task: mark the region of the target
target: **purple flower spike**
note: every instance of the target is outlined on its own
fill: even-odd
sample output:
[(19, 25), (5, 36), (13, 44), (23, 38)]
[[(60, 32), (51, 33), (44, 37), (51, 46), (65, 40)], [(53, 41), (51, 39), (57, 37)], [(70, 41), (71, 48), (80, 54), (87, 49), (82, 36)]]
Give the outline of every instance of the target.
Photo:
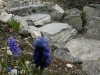
[(10, 72), (12, 70), (11, 67), (8, 67), (8, 72)]
[(51, 59), (50, 50), (48, 44), (49, 44), (48, 39), (47, 41), (45, 37), (38, 37), (34, 42), (34, 46), (35, 48), (33, 57), (35, 65), (37, 66), (35, 67), (39, 67), (40, 65), (41, 68), (45, 68), (49, 66), (50, 64), (50, 57)]
[(10, 48), (10, 50), (12, 53), (12, 55), (16, 55), (17, 58), (20, 53), (20, 49), (17, 44), (13, 37), (9, 37), (8, 40), (8, 44)]

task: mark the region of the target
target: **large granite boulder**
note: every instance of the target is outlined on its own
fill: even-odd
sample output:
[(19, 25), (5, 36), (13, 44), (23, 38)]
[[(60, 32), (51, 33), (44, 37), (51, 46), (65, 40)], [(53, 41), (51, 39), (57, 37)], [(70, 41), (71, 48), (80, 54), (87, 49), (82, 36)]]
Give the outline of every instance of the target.
[(86, 13), (86, 18), (87, 20), (94, 16), (97, 17), (99, 17), (100, 15), (100, 9), (99, 9), (95, 7), (92, 7), (87, 6), (83, 7), (83, 11)]
[(29, 31), (32, 30), (41, 31), (41, 32), (49, 34), (51, 39), (56, 42), (61, 43), (59, 44), (64, 44), (65, 42), (70, 40), (71, 39), (73, 38), (71, 37), (75, 37), (77, 33), (77, 31), (78, 30), (74, 29), (66, 23), (49, 23), (51, 24), (47, 24), (41, 27), (37, 28), (33, 26), (29, 26)]
[(92, 17), (87, 23), (85, 29), (86, 27), (87, 31), (84, 35), (85, 36), (89, 38), (99, 39), (100, 41), (100, 17)]
[(82, 22), (80, 14), (75, 14), (77, 15), (70, 15), (66, 17), (62, 20), (62, 22), (67, 23), (75, 28), (79, 31), (82, 31)]
[(55, 50), (54, 50), (53, 54), (56, 58), (68, 61), (74, 63), (81, 63), (82, 61), (78, 58), (80, 57), (75, 56), (68, 52), (70, 51), (66, 48), (64, 49), (65, 48), (60, 48)]
[(67, 47), (71, 54), (72, 54), (79, 57), (82, 61), (93, 60), (98, 60), (100, 57), (100, 41), (98, 40), (92, 39), (88, 39), (84, 37), (78, 37), (76, 38), (71, 40), (65, 44), (65, 47)]

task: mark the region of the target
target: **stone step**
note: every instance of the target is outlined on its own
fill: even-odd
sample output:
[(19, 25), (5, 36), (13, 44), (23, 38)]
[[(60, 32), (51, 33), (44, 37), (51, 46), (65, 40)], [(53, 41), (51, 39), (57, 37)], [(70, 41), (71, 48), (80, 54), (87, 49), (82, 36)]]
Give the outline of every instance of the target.
[(18, 7), (13, 8), (9, 8), (9, 10), (8, 11), (13, 14), (15, 15), (24, 16), (29, 15), (33, 13), (41, 13), (46, 11), (47, 9), (46, 10), (46, 5), (40, 4), (38, 5), (31, 5)]
[(66, 47), (67, 47), (71, 54), (72, 54), (79, 57), (82, 61), (93, 60), (98, 60), (100, 57), (100, 40), (90, 39), (89, 39), (85, 37), (79, 37), (74, 39), (73, 39), (66, 43), (65, 46)]
[(71, 39), (71, 37), (75, 36), (77, 34), (77, 30), (75, 29), (74, 29), (66, 23), (49, 23), (51, 24), (47, 24), (39, 28), (37, 28), (33, 26), (29, 26), (29, 29), (30, 33), (34, 30), (38, 31), (49, 34), (50, 36), (49, 37), (54, 41), (59, 43), (63, 43), (63, 44), (70, 39)]
[(32, 23), (36, 26), (40, 25), (38, 26), (42, 25), (41, 26), (51, 22), (51, 16), (47, 14), (42, 14), (38, 13), (40, 14), (34, 14), (22, 17), (28, 22), (29, 21), (33, 22), (29, 24), (32, 25)]

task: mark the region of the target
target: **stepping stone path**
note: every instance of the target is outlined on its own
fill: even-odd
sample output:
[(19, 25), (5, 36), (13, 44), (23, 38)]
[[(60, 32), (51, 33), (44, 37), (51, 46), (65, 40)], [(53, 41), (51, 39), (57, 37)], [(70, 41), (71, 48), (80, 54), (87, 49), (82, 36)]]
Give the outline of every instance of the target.
[[(88, 12), (87, 13), (87, 16), (86, 14), (88, 20), (86, 28), (87, 29), (86, 33), (83, 33), (86, 35), (79, 35), (78, 32), (83, 30), (81, 17), (80, 15), (81, 11), (76, 9), (69, 10), (65, 12), (64, 11), (59, 5), (50, 2), (44, 3), (43, 3), (39, 1), (32, 2), (28, 1), (23, 2), (22, 0), (20, 1), (16, 0), (8, 1), (5, 0), (6, 3), (7, 1), (8, 3), (7, 7), (3, 8), (9, 12), (9, 14), (5, 11), (2, 11), (1, 9), (3, 5), (1, 0), (0, 1), (0, 21), (7, 23), (7, 22), (13, 17), (9, 15), (14, 15), (14, 19), (20, 22), (20, 24), (19, 33), (27, 36), (30, 33), (33, 39), (43, 35), (47, 37), (50, 41), (50, 45), (56, 46), (56, 48), (53, 53), (54, 56), (60, 59), (65, 59), (63, 60), (69, 61), (73, 63), (78, 63), (83, 62), (83, 70), (84, 72), (85, 70), (87, 74), (88, 75), (99, 75), (100, 69), (97, 65), (100, 65), (97, 60), (99, 60), (100, 58), (100, 41), (99, 37), (100, 29), (99, 16), (98, 11), (100, 14), (100, 8), (97, 9), (92, 7), (84, 7), (84, 11)], [(91, 19), (90, 20), (91, 15), (95, 16), (97, 16)], [(14, 5), (10, 5), (10, 3), (17, 3)], [(65, 13), (68, 13), (68, 16), (64, 16)], [(93, 13), (98, 10), (97, 14)], [(92, 66), (89, 65), (93, 65), (91, 69), (88, 68)], [(96, 62), (93, 64), (94, 60)], [(88, 69), (90, 70), (87, 72), (86, 70), (88, 70)], [(95, 72), (95, 73), (92, 71), (93, 69)], [(88, 13), (89, 12), (91, 12), (91, 14)], [(98, 36), (96, 37), (94, 35)], [(6, 16), (5, 14), (6, 12)], [(87, 37), (88, 35), (88, 39)], [(95, 67), (95, 71), (94, 69)], [(18, 3), (20, 4), (17, 4)], [(73, 12), (75, 13), (72, 13)], [(73, 14), (70, 14), (71, 13)]]

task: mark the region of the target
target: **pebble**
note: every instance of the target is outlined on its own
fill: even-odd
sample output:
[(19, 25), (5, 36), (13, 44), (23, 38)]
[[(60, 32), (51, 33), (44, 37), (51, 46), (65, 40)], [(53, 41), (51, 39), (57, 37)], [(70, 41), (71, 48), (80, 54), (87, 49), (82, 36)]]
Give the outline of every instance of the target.
[(72, 68), (74, 66), (71, 64), (67, 64), (65, 65), (69, 68)]
[(17, 75), (17, 69), (12, 69), (10, 73), (12, 74), (10, 75)]
[(49, 70), (50, 73), (52, 70)]
[[(4, 48), (1, 48), (1, 50), (5, 50), (6, 48), (6, 47), (2, 47)], [(7, 47), (7, 48), (8, 51), (9, 47)]]
[(7, 55), (12, 56), (12, 52), (9, 50), (7, 50)]

